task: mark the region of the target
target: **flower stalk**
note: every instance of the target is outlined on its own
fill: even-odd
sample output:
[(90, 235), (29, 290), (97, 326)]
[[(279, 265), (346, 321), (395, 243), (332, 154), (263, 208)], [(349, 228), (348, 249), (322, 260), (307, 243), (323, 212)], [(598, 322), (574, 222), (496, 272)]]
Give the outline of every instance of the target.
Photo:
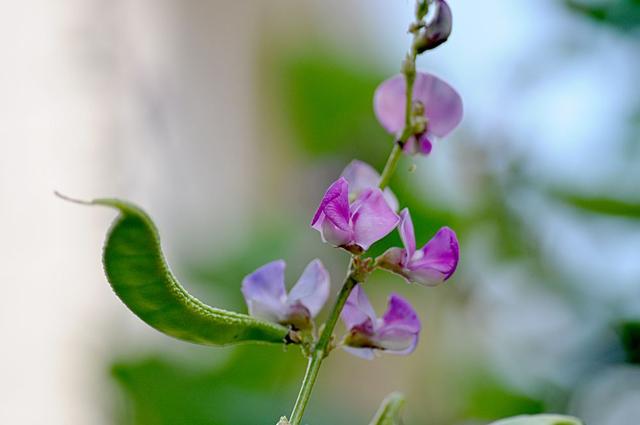
[[(418, 0), (414, 20), (408, 28), (413, 37), (411, 47), (401, 65), (401, 74), (383, 83), (376, 92), (374, 109), (383, 126), (395, 136), (395, 142), (378, 181), (367, 190), (362, 183), (376, 178), (375, 172), (356, 162), (349, 165), (341, 177), (327, 190), (312, 222), (312, 226), (321, 233), (323, 241), (350, 252), (351, 258), (347, 275), (336, 301), (315, 345), (310, 348), (308, 366), (289, 421), (290, 425), (300, 425), (323, 360), (334, 347), (333, 332), (339, 317), (343, 318), (354, 341), (360, 338), (367, 343), (358, 349), (347, 337), (343, 342), (353, 351), (366, 350), (371, 357), (377, 340), (380, 344), (377, 349), (388, 349), (403, 355), (413, 351), (418, 340), (420, 323), (412, 307), (398, 296), (391, 295), (388, 312), (380, 319), (374, 317), (371, 306), (363, 293), (354, 290), (358, 284), (364, 283), (371, 271), (382, 264), (379, 260), (362, 257), (370, 245), (383, 237), (396, 226), (397, 199), (387, 188), (403, 153), (430, 153), (433, 136), (445, 137), (459, 122), (462, 115), (461, 102), (457, 93), (448, 85), (432, 75), (416, 72), (416, 57), (447, 40), (451, 27), (450, 9), (444, 0), (440, 0), (435, 18), (429, 24), (424, 21), (431, 3), (427, 0)], [(400, 235), (409, 242), (409, 248), (391, 250), (393, 255), (386, 259), (387, 269), (402, 275), (408, 280), (429, 283), (445, 281), (455, 269), (457, 262), (457, 242), (452, 231), (449, 246), (438, 239), (430, 242), (418, 253), (414, 252), (415, 241), (407, 210), (405, 210), (406, 231)], [(391, 347), (387, 347), (384, 332), (376, 327), (392, 328), (401, 322), (403, 333), (395, 332)], [(404, 103), (395, 104), (401, 91), (400, 82), (404, 85)], [(375, 233), (371, 231), (368, 220), (374, 217), (377, 224)], [(400, 334), (404, 335), (407, 346), (398, 348)], [(449, 270), (440, 270), (444, 264), (441, 260), (450, 258)], [(431, 115), (437, 125), (430, 132), (429, 127)], [(430, 99), (431, 110), (427, 111), (424, 104)], [(404, 120), (395, 112), (404, 110)], [(433, 115), (433, 105), (438, 108)], [(414, 96), (414, 88), (420, 92)]]
[[(401, 70), (406, 82), (405, 124), (403, 129), (400, 135), (394, 144), (381, 175), (379, 186), (380, 189), (384, 189), (389, 183), (391, 178), (395, 172), (403, 151), (404, 145), (412, 134), (413, 127), (411, 118), (413, 105), (413, 86), (415, 81), (417, 52), (415, 48), (415, 44), (419, 33), (415, 30), (411, 49), (402, 64)], [(412, 28), (420, 24), (419, 20), (411, 25)]]
[(357, 280), (359, 273), (353, 266), (354, 262), (352, 258), (350, 265), (348, 274), (340, 291), (337, 299), (325, 324), (319, 339), (311, 355), (300, 390), (290, 417), (290, 425), (299, 425), (301, 421), (317, 377), (322, 362), (327, 355), (331, 348), (332, 334), (341, 312), (351, 292), (360, 281)]
[[(362, 270), (358, 270), (354, 266), (356, 257), (352, 256), (349, 267), (349, 272), (341, 289), (316, 345), (311, 354), (301, 387), (289, 420), (291, 425), (299, 425), (301, 421), (319, 372), (322, 362), (330, 350), (334, 328), (349, 296), (357, 284), (363, 282)], [(412, 113), (413, 105), (413, 84), (415, 80), (416, 70), (415, 60), (418, 55), (415, 46), (419, 32), (415, 31), (410, 51), (402, 64), (401, 70), (405, 78), (406, 82), (405, 127), (394, 144), (381, 175), (379, 187), (382, 191), (389, 183), (391, 178), (395, 172), (405, 143), (413, 133)], [(421, 18), (416, 16), (417, 20), (411, 27), (418, 27), (421, 23)]]

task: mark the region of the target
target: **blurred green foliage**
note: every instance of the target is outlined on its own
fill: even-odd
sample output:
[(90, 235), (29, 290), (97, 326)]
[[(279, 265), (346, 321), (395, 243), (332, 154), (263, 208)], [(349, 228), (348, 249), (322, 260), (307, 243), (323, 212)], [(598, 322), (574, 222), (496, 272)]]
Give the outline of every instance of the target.
[(470, 389), (470, 395), (467, 405), (467, 410), (463, 413), (463, 417), (468, 418), (494, 419), (497, 418), (514, 416), (520, 414), (530, 414), (539, 413), (544, 411), (544, 403), (540, 400), (535, 399), (524, 394), (519, 393), (515, 390), (497, 381), (495, 376), (488, 376), (484, 379), (475, 381), (471, 380), (468, 384)]
[(614, 217), (640, 219), (640, 203), (600, 196), (583, 196), (571, 193), (560, 193), (556, 192), (555, 196), (570, 205), (586, 212)]
[(566, 0), (565, 3), (570, 9), (583, 15), (599, 23), (605, 24), (618, 29), (626, 31), (634, 30), (640, 27), (640, 0), (600, 0), (595, 2), (591, 1), (577, 0)]
[(128, 401), (119, 416), (122, 424), (165, 425), (187, 424), (192, 425), (253, 425), (265, 422), (265, 418), (277, 418), (290, 409), (291, 401), (295, 396), (297, 390), (295, 386), (299, 377), (304, 371), (298, 350), (283, 351), (282, 347), (262, 345), (245, 345), (234, 349), (227, 361), (216, 362), (208, 366), (188, 367), (183, 362), (155, 355), (138, 360), (123, 360), (116, 362), (112, 368), (113, 376), (124, 391)]
[(345, 158), (361, 158), (370, 163), (379, 164), (386, 160), (391, 139), (378, 124), (372, 112), (373, 93), (378, 84), (388, 75), (374, 66), (367, 66), (365, 58), (341, 57), (326, 48), (318, 47), (281, 58), (281, 63), (276, 65), (280, 91), (283, 96), (281, 104), (284, 109), (296, 135), (297, 146), (315, 159), (320, 155), (341, 156)]

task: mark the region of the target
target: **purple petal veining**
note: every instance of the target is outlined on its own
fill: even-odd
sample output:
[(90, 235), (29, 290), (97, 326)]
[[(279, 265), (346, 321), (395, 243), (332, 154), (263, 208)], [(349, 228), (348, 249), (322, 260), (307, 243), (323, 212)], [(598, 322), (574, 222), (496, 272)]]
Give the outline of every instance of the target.
[(358, 196), (353, 202), (349, 204), (349, 184), (345, 177), (341, 177), (332, 184), (325, 194), (312, 221), (312, 227), (320, 232), (323, 240), (335, 246), (348, 248), (356, 246), (360, 250), (366, 250), (375, 242), (388, 234), (395, 228), (399, 221), (399, 217), (390, 206), (382, 191), (376, 187), (368, 187), (361, 190)]

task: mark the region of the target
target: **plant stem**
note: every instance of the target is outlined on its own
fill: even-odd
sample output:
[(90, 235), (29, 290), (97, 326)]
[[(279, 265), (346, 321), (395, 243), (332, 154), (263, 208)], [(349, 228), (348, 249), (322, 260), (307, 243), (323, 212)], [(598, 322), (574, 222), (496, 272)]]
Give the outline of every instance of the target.
[(396, 169), (402, 153), (402, 148), (398, 142), (395, 142), (391, 152), (388, 158), (382, 173), (379, 185), (379, 189), (384, 189), (388, 185), (390, 180)]
[(404, 62), (402, 67), (402, 71), (405, 77), (406, 85), (405, 120), (405, 125), (400, 136), (396, 141), (389, 156), (382, 173), (379, 185), (379, 189), (384, 189), (388, 184), (396, 169), (401, 156), (404, 145), (412, 134), (412, 128), (411, 115), (413, 103), (413, 86), (416, 72), (415, 61), (417, 54), (413, 46), (410, 52)]
[(339, 316), (347, 300), (349, 295), (358, 282), (355, 277), (355, 273), (350, 264), (349, 272), (341, 289), (329, 317), (326, 322), (323, 330), (310, 358), (301, 387), (290, 418), (290, 425), (299, 425), (302, 419), (306, 406), (308, 402), (322, 362), (328, 353), (330, 344), (332, 339), (332, 335)]

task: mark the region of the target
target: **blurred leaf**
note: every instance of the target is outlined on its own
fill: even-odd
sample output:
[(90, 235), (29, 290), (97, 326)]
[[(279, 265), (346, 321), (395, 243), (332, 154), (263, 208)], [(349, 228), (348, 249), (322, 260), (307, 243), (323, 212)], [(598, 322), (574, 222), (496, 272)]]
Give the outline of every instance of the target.
[(370, 425), (399, 425), (402, 423), (401, 414), (406, 401), (404, 396), (400, 393), (392, 393), (384, 399), (378, 411), (373, 419), (370, 423)]
[(112, 374), (127, 396), (127, 404), (119, 422), (124, 425), (174, 425), (178, 424), (201, 425), (251, 425), (265, 423), (275, 423), (279, 417), (288, 412), (295, 397), (295, 385), (303, 371), (303, 358), (296, 349), (283, 353), (281, 347), (264, 345), (259, 347), (251, 346), (240, 346), (233, 349), (234, 354), (226, 363), (196, 368), (187, 366), (184, 360), (174, 361), (155, 356), (135, 361), (117, 362), (112, 369)]
[(632, 30), (640, 27), (640, 0), (610, 0), (608, 1), (602, 0), (595, 2), (592, 1), (588, 2), (577, 0), (565, 0), (565, 4), (572, 10), (582, 14), (587, 17), (597, 22), (609, 25), (617, 28), (621, 30)]
[(96, 199), (89, 204), (106, 206), (118, 209), (120, 213), (108, 233), (103, 254), (105, 272), (114, 291), (130, 310), (152, 327), (168, 335), (187, 341), (205, 345), (223, 345), (247, 341), (258, 341), (283, 343), (288, 333), (288, 329), (280, 325), (258, 320), (250, 316), (208, 306), (189, 294), (172, 275), (161, 251), (160, 240), (155, 225), (145, 212), (131, 203), (114, 199)]
[(489, 425), (582, 425), (582, 422), (576, 418), (568, 416), (558, 415), (540, 414), (542, 415), (538, 415), (528, 416), (530, 415), (516, 417), (502, 420), (495, 422)]
[(385, 74), (374, 67), (365, 65), (367, 61), (354, 58), (346, 59), (323, 48), (313, 48), (284, 59), (280, 65), (283, 80), (281, 84), (284, 97), (281, 101), (296, 132), (296, 140), (308, 153), (316, 155), (323, 154), (342, 154), (346, 158), (357, 157), (371, 163), (382, 163), (388, 154), (392, 141), (377, 122), (373, 113), (373, 94), (378, 84), (386, 78)]
[(543, 411), (543, 405), (542, 401), (534, 399), (522, 394), (517, 393), (503, 385), (494, 378), (490, 376), (479, 376), (475, 382), (470, 384), (470, 392), (468, 400), (468, 406), (465, 415), (469, 417), (491, 419), (489, 418), (503, 417), (522, 413), (535, 414)]
[(614, 217), (640, 219), (640, 203), (630, 202), (615, 199), (606, 197), (594, 197), (582, 196), (560, 192), (555, 192), (554, 195), (561, 200), (570, 205), (587, 212), (608, 215)]
[(619, 334), (622, 342), (626, 357), (626, 360), (630, 363), (640, 364), (640, 321), (629, 321), (621, 324), (618, 329)]

